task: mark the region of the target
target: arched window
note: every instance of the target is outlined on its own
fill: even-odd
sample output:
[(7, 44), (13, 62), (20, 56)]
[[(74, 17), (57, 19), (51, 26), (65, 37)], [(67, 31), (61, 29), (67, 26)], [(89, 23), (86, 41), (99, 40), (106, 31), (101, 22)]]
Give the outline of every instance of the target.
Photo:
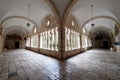
[(37, 31), (35, 26), (33, 33), (35, 34)]
[(71, 23), (71, 24), (74, 28), (75, 25), (75, 22), (72, 18)]
[(50, 26), (50, 20), (48, 18), (46, 25), (46, 26)]
[(84, 35), (86, 32), (84, 27), (82, 30)]
[(80, 47), (80, 32), (79, 34), (80, 30), (79, 32), (79, 27), (75, 18), (73, 15), (70, 15), (66, 21), (65, 28), (65, 51), (73, 50), (81, 48)]
[(42, 25), (43, 27), (42, 26), (40, 32), (44, 33), (44, 35), (42, 36), (40, 36), (40, 45), (43, 47), (40, 47), (40, 48), (48, 50), (57, 51), (58, 51), (58, 27), (56, 26), (57, 24), (55, 17), (51, 15), (48, 15), (45, 19)]

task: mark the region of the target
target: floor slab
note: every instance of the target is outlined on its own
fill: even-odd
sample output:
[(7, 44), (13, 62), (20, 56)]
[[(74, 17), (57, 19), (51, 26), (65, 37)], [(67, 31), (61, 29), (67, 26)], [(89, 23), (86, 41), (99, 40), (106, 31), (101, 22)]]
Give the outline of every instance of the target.
[(120, 80), (120, 53), (113, 52), (106, 50), (98, 50), (100, 49), (89, 50), (85, 52), (68, 59), (64, 61), (60, 61), (50, 57), (43, 55), (30, 51), (22, 49), (17, 49), (15, 50), (11, 50), (0, 53), (0, 80)]

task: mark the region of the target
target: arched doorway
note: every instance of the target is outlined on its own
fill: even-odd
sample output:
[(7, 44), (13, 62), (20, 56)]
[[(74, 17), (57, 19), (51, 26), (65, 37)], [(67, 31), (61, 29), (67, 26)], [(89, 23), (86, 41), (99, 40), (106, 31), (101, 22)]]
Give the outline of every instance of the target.
[(20, 46), (20, 43), (22, 40), (21, 36), (20, 36), (16, 34), (12, 34), (10, 35), (6, 35), (5, 43), (4, 44), (4, 48), (11, 49), (16, 49), (20, 48), (21, 44)]
[(102, 31), (97, 31), (92, 37), (92, 42), (93, 48), (98, 48), (109, 49), (112, 45), (112, 41), (110, 37), (106, 32)]

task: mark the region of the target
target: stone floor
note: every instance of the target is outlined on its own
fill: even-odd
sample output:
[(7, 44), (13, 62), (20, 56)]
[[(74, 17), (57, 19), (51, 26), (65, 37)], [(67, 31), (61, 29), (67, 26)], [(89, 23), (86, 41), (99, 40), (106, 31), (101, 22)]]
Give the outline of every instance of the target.
[(68, 59), (64, 61), (59, 61), (53, 58), (46, 56), (30, 51), (22, 49), (17, 49), (19, 50), (12, 50), (4, 52), (0, 54), (0, 80), (120, 80), (120, 53), (117, 53), (104, 50), (100, 50), (96, 49), (87, 51), (83, 53)]

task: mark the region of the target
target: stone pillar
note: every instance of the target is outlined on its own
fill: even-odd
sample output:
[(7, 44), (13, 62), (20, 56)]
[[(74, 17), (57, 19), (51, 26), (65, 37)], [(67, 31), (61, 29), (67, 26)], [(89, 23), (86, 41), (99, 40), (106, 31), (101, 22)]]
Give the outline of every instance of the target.
[(0, 52), (2, 52), (4, 43), (1, 33), (0, 35)]
[(58, 26), (58, 36), (59, 34), (58, 39), (59, 43), (58, 41), (59, 47), (60, 57), (62, 61), (64, 57), (65, 47), (65, 28), (61, 22), (62, 26), (61, 24), (59, 28)]
[(120, 52), (120, 45), (116, 45), (116, 50), (119, 54)]
[(40, 41), (40, 37), (41, 39), (40, 35), (41, 37), (40, 32), (38, 28), (38, 49), (40, 49), (40, 44), (41, 46)]
[(24, 41), (24, 36), (22, 36), (22, 40), (20, 40), (20, 48), (25, 49), (26, 43), (25, 39)]
[(116, 51), (119, 52), (120, 52), (120, 31), (117, 36), (115, 38), (115, 43)]

